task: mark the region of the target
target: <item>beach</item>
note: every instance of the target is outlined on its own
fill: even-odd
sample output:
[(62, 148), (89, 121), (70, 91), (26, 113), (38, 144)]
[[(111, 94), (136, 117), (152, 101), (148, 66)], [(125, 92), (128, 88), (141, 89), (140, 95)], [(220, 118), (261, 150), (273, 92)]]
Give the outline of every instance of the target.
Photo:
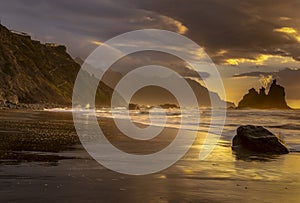
[[(103, 167), (90, 156), (81, 145), (74, 128), (71, 112), (24, 111), (26, 110), (10, 111), (1, 111), (0, 118), (1, 155), (0, 174), (0, 202), (38, 202), (42, 201), (95, 202), (208, 202), (299, 202), (300, 196), (300, 168), (298, 164), (300, 160), (300, 154), (295, 150), (287, 155), (261, 157), (257, 156), (245, 156), (236, 155), (231, 149), (231, 140), (235, 134), (232, 130), (235, 126), (224, 131), (226, 135), (221, 138), (214, 150), (205, 160), (199, 160), (199, 154), (205, 135), (199, 131), (197, 139), (186, 155), (179, 161), (170, 167), (160, 172), (142, 176), (135, 176), (120, 174)], [(174, 138), (173, 134), (177, 132), (177, 128), (168, 128), (164, 129), (158, 139), (151, 140), (149, 144), (135, 143), (120, 134), (116, 128), (111, 118), (100, 118), (99, 123), (103, 131), (115, 146), (129, 153), (146, 154), (164, 148)], [(297, 148), (298, 144), (293, 137), (292, 148)], [(285, 137), (286, 142), (290, 141), (291, 137)], [(289, 129), (288, 133), (296, 132)], [(233, 112), (229, 117), (237, 113)], [(279, 128), (273, 130), (278, 132)]]

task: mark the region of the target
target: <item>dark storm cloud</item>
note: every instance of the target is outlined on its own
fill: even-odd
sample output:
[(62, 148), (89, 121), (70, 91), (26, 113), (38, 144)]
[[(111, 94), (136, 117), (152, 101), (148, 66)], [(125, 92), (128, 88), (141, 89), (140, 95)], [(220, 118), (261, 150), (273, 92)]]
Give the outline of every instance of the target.
[(258, 77), (272, 75), (276, 73), (274, 72), (264, 72), (259, 71), (255, 72), (250, 72), (239, 74), (234, 75), (232, 76), (238, 78), (241, 77)]
[(94, 40), (104, 41), (123, 32), (144, 28), (158, 28), (180, 32), (203, 46), (215, 62), (221, 63), (228, 58), (245, 58), (254, 59), (260, 54), (270, 54), (291, 57), (299, 61), (300, 51), (299, 40), (296, 34), (291, 35), (283, 32), (277, 32), (273, 30), (285, 27), (290, 27), (300, 31), (300, 2), (296, 0), (281, 1), (277, 0), (195, 0), (123, 0), (80, 0), (66, 1), (60, 0), (12, 0), (0, 2), (0, 17), (3, 23), (14, 28), (34, 33), (36, 38), (66, 44), (73, 56), (79, 55), (85, 58), (94, 47), (89, 41)]
[(86, 1), (82, 0), (65, 1), (53, 0), (44, 1), (32, 0), (27, 1), (18, 0), (4, 1), (0, 2), (0, 18), (3, 24), (11, 28), (33, 33), (35, 38), (45, 41), (57, 41), (55, 42), (66, 44), (70, 51), (74, 56), (79, 55), (85, 58), (96, 46), (89, 42), (94, 40), (103, 41), (122, 33), (143, 28), (159, 28), (174, 31), (178, 31), (182, 26), (177, 22), (167, 16), (161, 15), (155, 12), (133, 7), (123, 5), (115, 1), (97, 0), (90, 0)]
[[(279, 49), (283, 49), (297, 60), (300, 53), (300, 49), (299, 44), (296, 38), (285, 33), (274, 32), (274, 29), (285, 27), (291, 27), (300, 29), (300, 25), (299, 20), (300, 14), (299, 10), (300, 4), (299, 0), (288, 0), (284, 1), (274, 0), (225, 0), (188, 0), (184, 1), (178, 0), (154, 0), (150, 1), (142, 0), (133, 0), (136, 5), (140, 8), (152, 10), (162, 14), (167, 15), (180, 21), (189, 28), (188, 36), (205, 47), (208, 52), (215, 61), (220, 61), (225, 58), (248, 58), (252, 59), (256, 57), (260, 54), (268, 53), (273, 54), (274, 50)], [(215, 53), (223, 49), (229, 50), (223, 56), (219, 56)]]

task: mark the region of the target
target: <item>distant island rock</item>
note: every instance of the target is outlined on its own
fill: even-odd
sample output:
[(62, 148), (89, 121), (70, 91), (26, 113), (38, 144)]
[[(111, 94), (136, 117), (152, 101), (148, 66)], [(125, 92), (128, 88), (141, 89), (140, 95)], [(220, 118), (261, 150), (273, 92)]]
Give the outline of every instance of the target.
[(240, 126), (237, 130), (237, 134), (233, 139), (232, 144), (233, 150), (239, 150), (244, 149), (256, 152), (272, 154), (285, 154), (289, 153), (289, 151), (286, 146), (282, 143), (280, 139), (271, 132), (261, 126), (245, 125), (247, 126)]
[(128, 106), (128, 110), (140, 110), (140, 106), (137, 104), (130, 103)]
[(251, 88), (247, 94), (243, 96), (243, 98), (239, 103), (237, 109), (249, 108), (262, 109), (291, 109), (287, 104), (287, 103), (285, 99), (285, 90), (283, 86), (278, 85), (276, 80), (273, 80), (268, 93), (267, 95), (264, 87), (261, 88), (259, 92), (258, 92), (253, 88)]

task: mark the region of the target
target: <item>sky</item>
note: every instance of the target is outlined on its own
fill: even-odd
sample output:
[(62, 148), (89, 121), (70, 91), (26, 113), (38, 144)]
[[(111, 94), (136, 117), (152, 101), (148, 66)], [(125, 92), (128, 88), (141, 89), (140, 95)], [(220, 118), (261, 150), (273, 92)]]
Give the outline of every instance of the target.
[(272, 0), (184, 0), (74, 0), (70, 1), (56, 0), (12, 0), (8, 1), (0, 0), (0, 22), (8, 28), (28, 32), (35, 39), (45, 42), (53, 42), (66, 45), (70, 54), (74, 57), (86, 58), (95, 48), (107, 40), (122, 33), (139, 29), (151, 28), (162, 29), (172, 31), (188, 37), (200, 45), (211, 58), (216, 65), (222, 76), (226, 91), (226, 99), (237, 103), (251, 87), (267, 86), (272, 79), (276, 78), (281, 85), (285, 86), (289, 105), (300, 108), (300, 80), (296, 80), (300, 77), (300, 0), (288, 0), (284, 1)]

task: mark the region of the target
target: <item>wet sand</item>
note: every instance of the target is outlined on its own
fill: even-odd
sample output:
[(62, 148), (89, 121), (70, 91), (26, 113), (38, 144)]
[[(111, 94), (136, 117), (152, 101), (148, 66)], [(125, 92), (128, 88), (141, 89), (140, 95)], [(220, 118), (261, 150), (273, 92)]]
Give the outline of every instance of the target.
[[(203, 137), (201, 133), (193, 146), (183, 159), (164, 171), (154, 174), (143, 176), (131, 176), (116, 173), (103, 167), (90, 157), (80, 144), (74, 128), (71, 113), (4, 111), (0, 113), (0, 137), (1, 141), (0, 148), (0, 202), (38, 202), (42, 201), (93, 202), (238, 202), (300, 202), (300, 153), (292, 153), (285, 155), (273, 157), (240, 157), (232, 153), (229, 142), (221, 140), (211, 155), (203, 161), (197, 160)], [(115, 127), (111, 119), (101, 119), (100, 124), (103, 130), (113, 144), (128, 152), (138, 154), (146, 154), (165, 147), (174, 137), (175, 129), (165, 129), (159, 139), (154, 139), (147, 145), (143, 143), (132, 143), (131, 140), (121, 135)]]

